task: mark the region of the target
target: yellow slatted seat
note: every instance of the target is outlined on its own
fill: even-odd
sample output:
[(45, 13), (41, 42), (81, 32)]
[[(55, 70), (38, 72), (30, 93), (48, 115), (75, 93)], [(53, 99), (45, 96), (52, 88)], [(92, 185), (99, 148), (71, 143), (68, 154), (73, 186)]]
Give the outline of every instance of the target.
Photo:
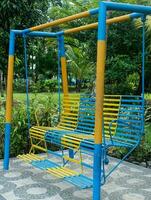
[[(81, 125), (82, 123), (82, 128), (84, 133), (87, 134), (88, 130), (87, 127), (91, 125), (91, 129), (90, 129), (88, 134), (93, 134), (94, 130), (94, 121), (91, 122), (85, 123), (79, 121), (81, 117), (78, 112), (81, 112), (83, 116), (84, 111), (79, 108), (81, 100), (80, 99), (80, 95), (74, 94), (70, 94), (63, 97), (62, 105), (62, 109), (60, 119), (60, 121), (56, 127), (52, 127), (34, 126), (30, 128), (30, 134), (31, 146), (30, 153), (32, 152), (36, 152), (33, 150), (37, 149), (42, 151), (47, 152), (47, 145), (45, 140), (45, 136), (46, 132), (53, 130), (64, 130), (71, 131), (79, 129), (81, 132)], [(108, 139), (109, 135), (109, 124), (110, 124), (112, 120), (117, 120), (118, 115), (119, 113), (119, 109), (121, 100), (121, 96), (117, 95), (118, 96), (112, 95), (105, 95), (104, 102), (104, 106), (103, 110), (104, 116), (104, 128), (105, 134)], [(95, 100), (94, 103), (92, 107), (86, 108), (85, 107), (86, 112), (90, 112), (89, 116), (90, 115), (92, 115), (94, 119), (95, 107)], [(112, 134), (114, 134), (117, 126), (117, 122), (113, 123), (112, 124)], [(62, 141), (62, 145), (64, 142), (64, 147), (72, 148), (65, 144), (67, 144), (68, 143)], [(74, 148), (77, 146), (69, 144), (74, 146)]]
[(52, 174), (52, 175), (57, 177), (60, 178), (68, 177), (69, 175), (69, 177), (74, 176), (78, 176), (79, 174), (79, 173), (70, 169), (66, 167), (55, 167), (53, 168), (48, 168), (47, 171), (48, 173)]
[(27, 154), (19, 155), (16, 157), (26, 162), (39, 161), (45, 159), (37, 155), (30, 153), (31, 154)]
[(46, 152), (47, 150), (47, 145), (45, 141), (45, 133), (49, 130), (54, 130), (52, 129), (59, 130), (73, 130), (75, 129), (77, 125), (77, 121), (79, 108), (79, 103), (80, 95), (78, 94), (70, 94), (68, 95), (64, 95), (62, 103), (62, 108), (60, 117), (60, 121), (56, 127), (52, 127), (36, 126), (31, 127), (29, 131), (30, 135), (31, 146), (30, 153), (33, 152), (34, 152), (35, 149), (38, 149)]
[[(94, 140), (94, 136), (95, 116), (95, 98), (82, 95), (81, 94), (79, 108), (79, 112), (77, 126), (74, 130), (69, 130), (65, 131), (55, 130), (49, 132), (46, 136), (47, 141), (51, 143), (53, 143), (57, 145), (60, 145), (65, 148), (72, 149), (80, 152), (81, 143), (84, 148), (88, 149), (88, 147), (93, 148)], [(118, 118), (120, 105), (121, 103), (121, 96), (115, 96), (109, 95), (111, 96), (105, 96), (104, 101), (104, 129), (106, 137), (110, 137), (109, 129), (109, 125), (113, 120), (117, 120)], [(117, 122), (113, 123), (112, 124), (112, 134), (114, 134), (117, 126)], [(69, 158), (68, 157), (68, 161), (75, 162), (80, 164), (81, 162), (82, 161), (73, 160)]]
[[(78, 119), (76, 119), (76, 123), (72, 121), (71, 127), (66, 127), (67, 132), (60, 132), (60, 130), (55, 129), (55, 131), (50, 132), (50, 134), (53, 134), (55, 139), (55, 144), (64, 146), (65, 148), (78, 149), (79, 149), (81, 141), (85, 139), (94, 139), (93, 133), (94, 135), (95, 117), (95, 98), (83, 95), (81, 95), (80, 99), (79, 110)], [(110, 137), (109, 129), (109, 125), (113, 120), (117, 120), (118, 117), (121, 100), (121, 96), (119, 94), (118, 96), (112, 95), (106, 95), (104, 99), (104, 129), (106, 138)], [(117, 125), (116, 121), (115, 123), (112, 123), (112, 134), (114, 135)], [(65, 121), (61, 121), (61, 122), (58, 127), (64, 129), (64, 125)], [(51, 135), (49, 136), (49, 132), (47, 136), (48, 141), (54, 142), (51, 139)], [(75, 129), (71, 129), (69, 128), (74, 127), (74, 124), (78, 124), (77, 125)], [(60, 133), (61, 134), (63, 135), (61, 137)], [(61, 143), (60, 144), (60, 139), (61, 139)]]

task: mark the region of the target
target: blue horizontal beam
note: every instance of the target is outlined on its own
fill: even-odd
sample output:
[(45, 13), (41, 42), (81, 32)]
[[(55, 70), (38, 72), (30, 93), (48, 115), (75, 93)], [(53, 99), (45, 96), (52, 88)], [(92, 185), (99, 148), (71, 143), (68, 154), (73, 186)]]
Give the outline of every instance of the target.
[(142, 14), (140, 13), (131, 13), (130, 15), (131, 19), (133, 19), (137, 18), (142, 17)]
[(106, 3), (107, 9), (108, 10), (118, 10), (123, 11), (136, 12), (146, 14), (151, 14), (151, 6), (135, 5), (133, 4), (123, 3), (107, 2), (104, 1), (105, 5)]
[[(26, 33), (27, 36), (34, 37), (55, 37), (58, 35), (56, 33), (44, 32), (36, 31), (32, 31), (34, 32)], [(24, 33), (24, 31), (20, 30), (11, 30), (17, 35), (21, 35), (21, 37)]]
[(99, 10), (99, 8), (97, 8), (89, 10), (90, 15), (93, 15), (98, 14)]
[(27, 34), (28, 36), (35, 37), (55, 37), (58, 35), (55, 33), (51, 33), (45, 32), (33, 31), (35, 32), (31, 32)]

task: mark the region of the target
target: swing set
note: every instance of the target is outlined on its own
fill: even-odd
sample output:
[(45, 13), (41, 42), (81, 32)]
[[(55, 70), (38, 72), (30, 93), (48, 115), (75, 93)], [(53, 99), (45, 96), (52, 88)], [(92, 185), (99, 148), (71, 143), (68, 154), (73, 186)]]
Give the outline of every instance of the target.
[[(7, 87), (6, 112), (4, 156), (4, 169), (9, 170), (10, 139), (12, 116), (13, 86), (14, 62), (15, 44), (15, 40), (17, 36), (23, 37), (24, 43), (24, 50), (26, 74), (27, 107), (28, 119), (28, 124), (31, 146), (29, 153), (24, 155), (19, 155), (18, 158), (28, 162), (34, 166), (45, 171), (50, 174), (62, 179), (83, 189), (93, 187), (93, 200), (101, 200), (101, 187), (112, 172), (117, 168), (120, 163), (128, 157), (135, 148), (139, 146), (144, 132), (144, 78), (145, 56), (145, 24), (146, 16), (151, 14), (151, 7), (138, 5), (120, 3), (106, 2), (100, 2), (99, 7), (94, 9), (50, 22), (27, 29), (23, 30), (11, 30), (10, 35), (8, 70)], [(31, 126), (30, 121), (28, 87), (28, 71), (27, 60), (26, 37), (44, 37), (57, 39), (58, 43), (59, 64), (58, 71), (62, 76), (63, 98), (60, 111), (60, 119), (58, 125), (54, 127)], [(129, 21), (137, 18), (141, 18), (143, 26), (142, 27), (142, 93), (138, 95), (104, 95), (104, 80), (106, 53), (106, 29), (107, 25)], [(80, 94), (70, 94), (68, 90), (67, 69), (67, 64), (65, 55), (64, 40), (65, 35), (71, 34), (92, 29), (98, 29), (97, 54), (96, 87), (96, 95)], [(94, 23), (54, 33), (48, 32), (42, 32), (39, 30), (52, 27), (81, 18), (92, 16), (98, 14), (98, 23)], [(106, 165), (110, 162), (106, 152), (112, 147), (117, 147), (126, 148), (128, 151), (123, 158), (110, 170), (106, 170)], [(111, 19), (107, 19), (107, 11), (114, 10), (133, 12), (131, 14), (115, 17)], [(49, 159), (51, 154), (56, 156), (62, 160), (62, 164), (56, 163)], [(62, 152), (54, 152), (50, 150), (50, 144), (59, 146)], [(87, 163), (83, 158), (84, 154), (92, 156), (93, 164)], [(70, 162), (79, 165), (79, 171), (71, 170)], [(84, 175), (84, 168), (92, 170), (92, 177)], [(35, 154), (36, 150), (47, 153), (45, 158)], [(60, 100), (60, 91), (59, 98)]]

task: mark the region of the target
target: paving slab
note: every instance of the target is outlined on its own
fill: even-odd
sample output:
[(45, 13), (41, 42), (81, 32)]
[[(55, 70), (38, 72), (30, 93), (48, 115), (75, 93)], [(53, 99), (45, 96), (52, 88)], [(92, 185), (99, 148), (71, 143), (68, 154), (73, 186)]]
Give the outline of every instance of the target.
[[(0, 162), (0, 200), (92, 200), (92, 189), (88, 189), (82, 190), (61, 179), (59, 179), (39, 169), (33, 167), (29, 164), (15, 158), (10, 160), (10, 171), (4, 172), (2, 168), (2, 159)], [(151, 170), (126, 162), (124, 162), (107, 180), (105, 184), (102, 189), (102, 199), (105, 200), (151, 200)], [(109, 168), (113, 166), (117, 161), (116, 159), (112, 158), (109, 166)], [(90, 163), (93, 159), (88, 156), (85, 156), (85, 160)], [(89, 175), (92, 173), (89, 170), (85, 169), (86, 174)], [(77, 165), (72, 165), (73, 169), (79, 170)], [(58, 163), (58, 160), (52, 156), (53, 161)]]

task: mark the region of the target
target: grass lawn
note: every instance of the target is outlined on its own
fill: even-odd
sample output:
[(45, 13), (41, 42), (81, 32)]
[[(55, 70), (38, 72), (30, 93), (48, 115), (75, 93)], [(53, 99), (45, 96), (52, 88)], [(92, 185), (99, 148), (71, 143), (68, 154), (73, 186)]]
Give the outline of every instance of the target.
[[(29, 93), (30, 100), (31, 99), (33, 99), (35, 97), (41, 99), (46, 99), (47, 98), (49, 94), (52, 94), (50, 93)], [(14, 101), (15, 99), (21, 101), (25, 101), (26, 99), (26, 94), (24, 93), (14, 93), (13, 97), (14, 95)], [(145, 93), (145, 99), (148, 100), (150, 99), (151, 101), (151, 93), (147, 93), (146, 95)], [(54, 100), (56, 100), (57, 102), (58, 97), (58, 93), (52, 93), (53, 95)], [(63, 95), (64, 94), (61, 94), (61, 98)], [(1, 101), (1, 96), (0, 99)]]
[(147, 100), (151, 100), (151, 93), (146, 93), (145, 96), (146, 101)]
[[(29, 93), (29, 97), (30, 99), (37, 98), (42, 100), (46, 99), (49, 95), (49, 93)], [(15, 99), (21, 101), (26, 101), (26, 94), (24, 93), (14, 93), (14, 101)], [(58, 94), (57, 93), (53, 93), (53, 97), (55, 101), (56, 99), (56, 102), (58, 98)], [(61, 95), (62, 97), (62, 94)]]

